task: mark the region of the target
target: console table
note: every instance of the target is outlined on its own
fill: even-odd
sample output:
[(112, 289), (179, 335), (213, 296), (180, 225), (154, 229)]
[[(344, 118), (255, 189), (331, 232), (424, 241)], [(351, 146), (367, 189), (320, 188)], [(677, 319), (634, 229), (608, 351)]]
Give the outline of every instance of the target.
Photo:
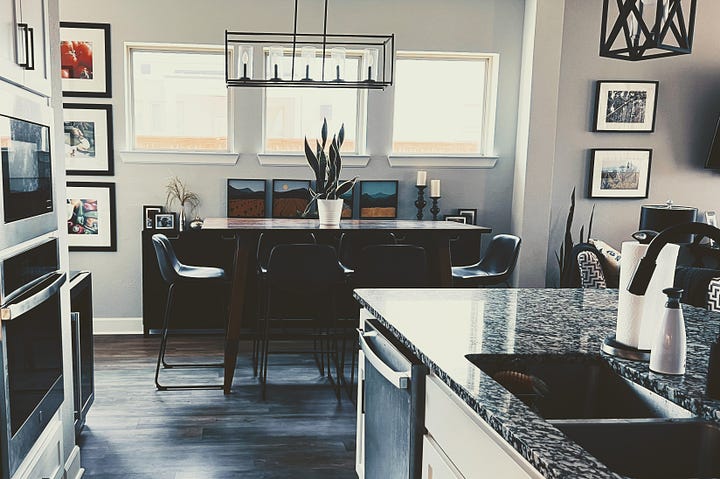
[(400, 236), (412, 237), (413, 242), (422, 245), (427, 251), (430, 273), (435, 287), (452, 287), (450, 248), (450, 240), (463, 232), (490, 233), (490, 228), (445, 221), (387, 220), (342, 220), (339, 228), (321, 230), (317, 219), (274, 219), (206, 218), (201, 231), (218, 232), (226, 238), (231, 234), (235, 239), (235, 254), (229, 316), (225, 340), (224, 369), (224, 394), (230, 393), (238, 351), (238, 344), (241, 337), (241, 327), (248, 302), (248, 286), (255, 274), (253, 256), (259, 235), (265, 231), (312, 231), (321, 243), (335, 244), (341, 233), (354, 231), (358, 232), (383, 230), (392, 232)]

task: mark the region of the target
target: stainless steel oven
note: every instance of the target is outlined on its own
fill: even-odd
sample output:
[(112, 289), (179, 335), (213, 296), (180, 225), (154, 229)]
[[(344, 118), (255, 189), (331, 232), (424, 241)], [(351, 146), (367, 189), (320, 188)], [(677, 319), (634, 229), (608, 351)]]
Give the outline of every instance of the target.
[(31, 117), (15, 117), (11, 115), (0, 114), (0, 149), (1, 163), (0, 168), (2, 179), (0, 183), (0, 251), (4, 249), (57, 229), (57, 217), (53, 214), (52, 159), (50, 144), (50, 129), (51, 119), (48, 108), (39, 107), (25, 113)]
[(64, 401), (60, 289), (66, 278), (65, 273), (59, 270), (57, 235), (49, 234), (20, 244), (0, 252), (0, 317), (2, 325), (0, 340), (0, 365), (5, 374), (0, 376), (0, 456), (2, 460), (2, 479), (7, 479), (11, 477)]

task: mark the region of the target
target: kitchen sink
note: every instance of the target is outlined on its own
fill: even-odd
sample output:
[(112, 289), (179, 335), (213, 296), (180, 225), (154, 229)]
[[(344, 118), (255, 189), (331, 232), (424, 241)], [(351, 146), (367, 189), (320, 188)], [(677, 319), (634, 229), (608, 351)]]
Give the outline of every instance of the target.
[(614, 419), (637, 418), (689, 418), (693, 416), (690, 412), (662, 397), (620, 376), (601, 357), (580, 355), (495, 355), (469, 354), (467, 359), (506, 388), (542, 417), (546, 419), (596, 419), (603, 418)]
[(549, 421), (571, 439), (603, 463), (614, 472), (633, 479), (645, 479), (720, 478), (720, 427), (714, 423), (698, 420), (656, 420)]

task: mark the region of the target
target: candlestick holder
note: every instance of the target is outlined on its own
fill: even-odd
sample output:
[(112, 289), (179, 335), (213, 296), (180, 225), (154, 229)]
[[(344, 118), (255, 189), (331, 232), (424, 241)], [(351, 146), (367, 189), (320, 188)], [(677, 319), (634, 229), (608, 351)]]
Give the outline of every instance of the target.
[(430, 210), (431, 213), (433, 217), (433, 221), (437, 221), (438, 219), (438, 214), (440, 210), (438, 206), (438, 201), (441, 197), (439, 196), (437, 197), (431, 197), (432, 202), (433, 204)]
[(414, 203), (418, 211), (417, 214), (417, 218), (420, 222), (424, 217), (423, 210), (427, 204), (424, 198), (424, 191), (426, 187), (425, 185), (415, 185), (418, 190), (418, 195), (417, 199)]

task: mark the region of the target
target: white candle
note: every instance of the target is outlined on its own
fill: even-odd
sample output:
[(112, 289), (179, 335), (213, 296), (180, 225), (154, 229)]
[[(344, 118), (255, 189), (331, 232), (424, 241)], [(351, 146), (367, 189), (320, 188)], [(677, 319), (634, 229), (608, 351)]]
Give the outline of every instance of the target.
[(440, 197), (440, 180), (431, 180), (430, 185), (430, 197)]
[(416, 185), (419, 186), (426, 186), (427, 182), (427, 172), (421, 170), (417, 172), (417, 178)]

